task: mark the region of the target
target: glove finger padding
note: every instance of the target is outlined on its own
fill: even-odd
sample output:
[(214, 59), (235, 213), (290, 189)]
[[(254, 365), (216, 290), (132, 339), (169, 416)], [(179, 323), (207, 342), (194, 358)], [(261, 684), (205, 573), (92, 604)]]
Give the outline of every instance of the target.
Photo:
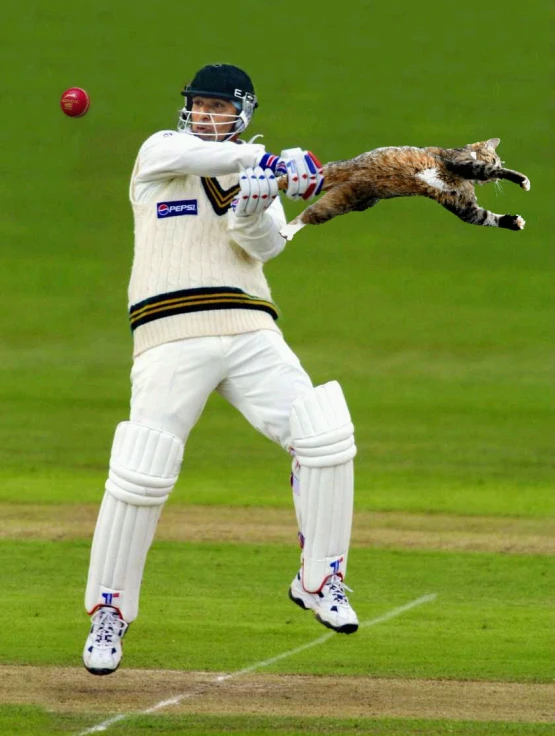
[(248, 192), (248, 196), (245, 207), (245, 213), (247, 216), (255, 214), (257, 208), (260, 190), (260, 186), (257, 179), (256, 170), (258, 169), (247, 169), (245, 173), (247, 174), (246, 181), (246, 189)]
[(288, 198), (293, 199), (310, 199), (320, 193), (324, 182), (323, 169), (322, 165), (312, 152), (303, 150), (299, 148), (287, 149), (281, 152), (281, 159), (285, 165), (285, 168), (288, 179), (288, 185), (285, 193)]
[(304, 161), (304, 151), (300, 148), (284, 149), (280, 155), (280, 162), (281, 166), (278, 166), (278, 173), (284, 172), (287, 177), (287, 187), (285, 191), (286, 196), (291, 199), (299, 199), (302, 193), (300, 191), (303, 172), (306, 173), (306, 167)]
[(246, 210), (250, 197), (250, 184), (251, 178), (250, 173), (253, 169), (246, 169), (241, 172), (239, 182), (240, 190), (237, 198), (233, 201), (231, 206), (237, 216), (239, 217), (247, 215)]
[(288, 184), (286, 191), (286, 197), (293, 199), (299, 199), (302, 195), (303, 176), (306, 176), (306, 171), (304, 171), (304, 162), (302, 158), (298, 161), (291, 161), (286, 164), (287, 168)]
[(324, 183), (323, 168), (321, 163), (312, 152), (306, 150), (304, 157), (308, 172), (308, 186), (306, 190), (302, 195), (303, 199), (307, 200), (314, 196), (317, 196), (320, 192)]
[[(261, 167), (255, 167), (254, 173), (256, 184), (258, 190), (253, 198), (255, 202), (253, 214), (258, 214), (262, 212), (271, 204), (270, 191), (270, 183), (264, 171)], [(275, 180), (274, 174), (269, 169), (268, 171), (270, 176)]]
[(238, 217), (260, 214), (270, 206), (277, 196), (278, 192), (277, 180), (272, 170), (268, 169), (263, 170), (260, 166), (254, 168), (250, 167), (242, 171), (239, 182), (240, 187), (240, 191), (237, 199), (232, 203), (232, 207)]

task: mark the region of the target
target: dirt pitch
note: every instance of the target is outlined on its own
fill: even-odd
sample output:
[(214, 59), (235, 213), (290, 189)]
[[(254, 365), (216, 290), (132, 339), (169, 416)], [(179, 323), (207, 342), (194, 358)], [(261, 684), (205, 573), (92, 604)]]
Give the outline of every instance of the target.
[[(522, 554), (555, 554), (555, 519), (529, 519), (392, 512), (356, 512), (354, 520), (352, 542), (353, 546), (404, 549), (433, 549), (449, 551), (471, 551)], [(204, 542), (255, 543), (296, 543), (296, 523), (293, 510), (269, 508), (202, 506), (181, 506), (169, 504), (163, 512), (156, 535), (157, 540)], [(7, 504), (3, 507), (3, 517), (0, 537), (14, 539), (41, 539), (46, 540), (91, 539), (98, 511), (98, 505), (43, 505)]]
[(555, 720), (555, 684), (537, 684), (389, 679), (365, 677), (341, 677), (262, 674), (240, 676), (217, 683), (215, 673), (123, 669), (108, 678), (93, 677), (81, 669), (25, 666), (0, 666), (0, 703), (40, 705), (53, 712), (101, 712), (103, 717), (123, 713), (139, 712), (169, 699), (182, 697), (180, 703), (159, 712), (187, 714), (294, 716), (324, 716), (340, 718), (440, 718), (460, 720), (530, 722), (549, 723)]

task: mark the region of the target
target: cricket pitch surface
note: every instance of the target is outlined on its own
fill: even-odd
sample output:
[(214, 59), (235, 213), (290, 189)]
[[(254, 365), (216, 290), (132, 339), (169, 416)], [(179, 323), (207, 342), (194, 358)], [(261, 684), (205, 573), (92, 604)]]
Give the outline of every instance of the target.
[(107, 677), (94, 677), (81, 668), (66, 668), (0, 665), (0, 702), (22, 705), (38, 705), (57, 712), (100, 712), (110, 715), (138, 712), (172, 698), (184, 697), (177, 705), (171, 705), (171, 713), (187, 714), (293, 716), (325, 716), (337, 718), (439, 718), (463, 720), (552, 723), (555, 684), (533, 684), (393, 679), (343, 676), (339, 678), (325, 676), (252, 674), (216, 683), (216, 673), (167, 670), (123, 669)]

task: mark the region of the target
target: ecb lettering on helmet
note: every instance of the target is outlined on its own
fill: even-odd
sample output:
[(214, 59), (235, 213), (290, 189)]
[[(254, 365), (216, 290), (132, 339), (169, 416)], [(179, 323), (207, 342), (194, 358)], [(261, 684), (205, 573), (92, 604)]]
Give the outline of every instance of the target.
[(238, 98), (243, 99), (253, 104), (257, 103), (255, 95), (236, 88), (234, 91), (234, 96)]
[(185, 200), (157, 203), (157, 219), (165, 219), (169, 217), (173, 217), (187, 215), (198, 215), (197, 199), (192, 200)]

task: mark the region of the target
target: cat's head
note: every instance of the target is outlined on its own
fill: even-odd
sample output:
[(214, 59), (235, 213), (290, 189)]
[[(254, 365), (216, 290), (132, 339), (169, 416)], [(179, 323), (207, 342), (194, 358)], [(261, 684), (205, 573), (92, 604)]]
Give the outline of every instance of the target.
[(465, 149), (472, 158), (500, 167), (503, 163), (499, 156), (496, 154), (496, 149), (500, 142), (500, 138), (493, 138), (486, 141), (470, 144), (464, 147)]

